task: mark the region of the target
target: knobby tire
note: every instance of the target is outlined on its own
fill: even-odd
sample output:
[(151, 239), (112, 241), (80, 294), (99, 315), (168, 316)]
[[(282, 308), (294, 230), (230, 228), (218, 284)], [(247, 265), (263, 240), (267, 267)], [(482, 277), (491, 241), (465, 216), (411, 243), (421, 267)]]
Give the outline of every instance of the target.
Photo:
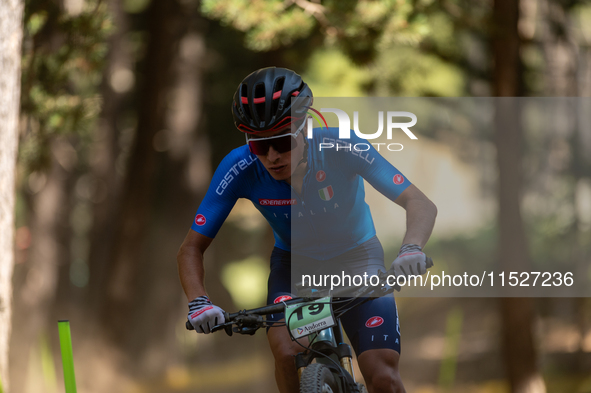
[(322, 364), (314, 363), (306, 367), (303, 372), (300, 382), (300, 393), (342, 393), (335, 378), (329, 368)]

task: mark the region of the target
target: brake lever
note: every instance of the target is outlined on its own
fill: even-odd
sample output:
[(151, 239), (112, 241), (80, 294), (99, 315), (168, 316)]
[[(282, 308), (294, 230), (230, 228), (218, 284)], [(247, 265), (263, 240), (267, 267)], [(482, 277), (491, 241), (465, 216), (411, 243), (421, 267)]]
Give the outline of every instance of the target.
[(214, 326), (211, 330), (212, 333), (223, 329), (229, 337), (233, 335), (233, 330), (232, 328), (233, 322), (225, 322), (225, 323)]

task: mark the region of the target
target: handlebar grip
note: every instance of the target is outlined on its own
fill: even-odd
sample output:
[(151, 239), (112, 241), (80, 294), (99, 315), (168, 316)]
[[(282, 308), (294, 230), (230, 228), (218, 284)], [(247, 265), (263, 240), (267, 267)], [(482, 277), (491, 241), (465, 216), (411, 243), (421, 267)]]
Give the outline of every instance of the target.
[(187, 320), (185, 326), (187, 331), (188, 330), (195, 330), (193, 326), (189, 320)]

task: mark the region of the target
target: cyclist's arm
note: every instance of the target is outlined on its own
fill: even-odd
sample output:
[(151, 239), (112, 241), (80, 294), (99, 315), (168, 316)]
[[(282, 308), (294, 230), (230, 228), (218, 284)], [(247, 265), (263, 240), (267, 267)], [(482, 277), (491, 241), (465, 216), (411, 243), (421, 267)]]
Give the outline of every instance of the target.
[(395, 199), (395, 203), (406, 209), (406, 233), (402, 244), (416, 244), (423, 248), (427, 242), (432, 232), (437, 214), (437, 209), (434, 203), (427, 198), (416, 186), (410, 185), (401, 193), (399, 197)]
[(207, 295), (204, 284), (204, 272), (203, 255), (232, 209), (238, 198), (242, 197), (249, 184), (243, 179), (244, 171), (236, 169), (244, 167), (244, 148), (234, 150), (224, 158), (216, 170), (206, 194), (198, 209), (195, 219), (177, 254), (177, 260), (181, 284), (189, 301), (201, 296)]
[[(406, 210), (406, 234), (402, 244), (416, 244), (423, 248), (427, 242), (433, 229), (437, 212), (436, 206), (396, 168), (377, 151), (371, 144), (369, 149), (365, 154), (365, 159), (350, 153), (341, 154), (345, 165), (364, 178), (379, 192)], [(363, 143), (364, 141), (356, 136), (352, 136), (352, 143)]]
[(188, 302), (200, 296), (207, 295), (204, 284), (204, 273), (203, 255), (205, 251), (209, 246), (213, 239), (194, 231), (190, 229), (179, 250), (177, 256), (177, 261), (180, 279), (182, 287), (187, 297)]

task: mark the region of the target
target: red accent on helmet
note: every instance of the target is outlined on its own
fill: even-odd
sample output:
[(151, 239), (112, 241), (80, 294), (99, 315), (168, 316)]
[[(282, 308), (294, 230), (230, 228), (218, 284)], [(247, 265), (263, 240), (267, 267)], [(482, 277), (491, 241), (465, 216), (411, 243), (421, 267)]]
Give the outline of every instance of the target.
[[(257, 104), (266, 102), (265, 101), (265, 97), (261, 97), (259, 98), (255, 98), (253, 99), (253, 103)], [(279, 90), (273, 94), (273, 100), (277, 99), (281, 96), (282, 90)], [(244, 104), (248, 104), (248, 101), (247, 97), (241, 97), (241, 102)]]
[(287, 116), (273, 127), (267, 130), (257, 131), (243, 124), (238, 125), (239, 131), (249, 134), (256, 134), (270, 132), (274, 132), (282, 128), (284, 128), (290, 125), (295, 121), (303, 119), (303, 117), (295, 117)]
[[(265, 97), (261, 97), (259, 98), (254, 98), (253, 101), (254, 104), (264, 103), (265, 101)], [(278, 99), (281, 95), (283, 90), (279, 90), (273, 94), (273, 100)], [(244, 104), (248, 104), (248, 98), (246, 97), (241, 97), (241, 102)], [(294, 91), (291, 95), (296, 97), (298, 96), (300, 92), (298, 91)]]

